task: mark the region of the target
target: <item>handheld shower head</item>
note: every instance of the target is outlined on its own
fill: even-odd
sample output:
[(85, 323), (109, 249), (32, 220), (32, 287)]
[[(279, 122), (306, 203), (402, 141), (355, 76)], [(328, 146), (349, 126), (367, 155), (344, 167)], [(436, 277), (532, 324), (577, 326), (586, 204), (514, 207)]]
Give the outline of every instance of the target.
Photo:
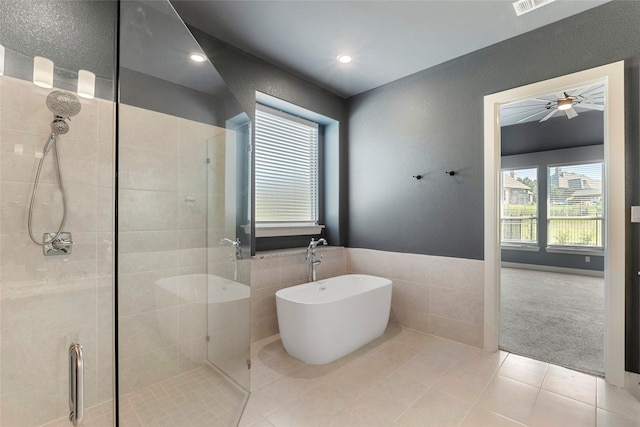
[(63, 91), (58, 90), (50, 93), (46, 99), (46, 105), (50, 111), (55, 115), (53, 116), (61, 117), (63, 120), (77, 115), (81, 109), (81, 104), (78, 98), (73, 94)]
[(53, 135), (56, 135), (65, 134), (69, 132), (69, 124), (62, 118), (60, 116), (56, 116), (56, 117), (51, 124), (51, 131)]
[(77, 115), (81, 109), (81, 104), (78, 98), (73, 94), (63, 91), (58, 90), (50, 93), (46, 99), (46, 106), (54, 115), (54, 119), (51, 124), (51, 134), (43, 149), (43, 157), (47, 155), (57, 140), (57, 135), (65, 134), (69, 132), (69, 126), (66, 120), (73, 116)]

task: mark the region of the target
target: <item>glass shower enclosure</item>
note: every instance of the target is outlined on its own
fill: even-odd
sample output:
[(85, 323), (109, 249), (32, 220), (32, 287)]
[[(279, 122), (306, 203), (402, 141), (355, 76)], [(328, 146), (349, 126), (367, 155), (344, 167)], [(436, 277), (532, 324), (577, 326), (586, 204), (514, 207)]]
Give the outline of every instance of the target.
[[(0, 7), (0, 426), (122, 425), (234, 426), (238, 421), (249, 391), (249, 196), (250, 122), (202, 50), (168, 1), (107, 1), (2, 0)], [(205, 60), (197, 64), (188, 58), (193, 52), (205, 55)], [(59, 109), (79, 105), (79, 112)]]

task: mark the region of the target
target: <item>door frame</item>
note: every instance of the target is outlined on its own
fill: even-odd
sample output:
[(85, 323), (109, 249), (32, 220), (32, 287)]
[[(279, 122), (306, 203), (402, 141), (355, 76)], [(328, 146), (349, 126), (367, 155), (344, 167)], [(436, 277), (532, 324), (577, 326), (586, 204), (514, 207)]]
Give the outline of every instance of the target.
[(500, 175), (501, 155), (499, 108), (501, 104), (522, 100), (544, 93), (558, 93), (566, 88), (605, 83), (604, 137), (605, 223), (604, 287), (605, 291), (605, 381), (619, 387), (624, 387), (625, 345), (625, 232), (626, 218), (625, 201), (624, 60), (485, 96), (484, 101), (484, 320), (484, 349), (488, 351), (498, 351), (500, 304), (500, 269), (501, 265), (499, 204), (500, 200)]

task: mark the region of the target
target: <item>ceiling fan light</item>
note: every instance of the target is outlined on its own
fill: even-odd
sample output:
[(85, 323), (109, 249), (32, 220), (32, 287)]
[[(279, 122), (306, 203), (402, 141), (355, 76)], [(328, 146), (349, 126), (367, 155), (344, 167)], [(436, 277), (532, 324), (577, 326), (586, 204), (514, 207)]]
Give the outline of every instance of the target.
[(562, 111), (567, 110), (571, 108), (573, 103), (571, 99), (565, 98), (563, 99), (558, 99), (557, 102), (557, 108)]

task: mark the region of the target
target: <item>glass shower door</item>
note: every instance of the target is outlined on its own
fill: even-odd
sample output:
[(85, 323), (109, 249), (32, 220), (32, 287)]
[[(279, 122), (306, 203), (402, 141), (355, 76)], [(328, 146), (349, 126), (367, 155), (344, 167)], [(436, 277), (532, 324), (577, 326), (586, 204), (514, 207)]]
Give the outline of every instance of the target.
[[(11, 427), (50, 425), (70, 425), (69, 416), (73, 410), (76, 419), (83, 416), (85, 426), (113, 425), (113, 248), (114, 244), (113, 225), (114, 82), (116, 3), (3, 0), (0, 4), (0, 393), (0, 425)], [(77, 96), (80, 70), (90, 71), (95, 77), (93, 99)], [(70, 364), (77, 376), (79, 387), (70, 407)], [(80, 356), (69, 349), (74, 343), (82, 346), (82, 358), (71, 364), (70, 357)], [(49, 245), (42, 245), (44, 239), (54, 241)], [(36, 181), (39, 185), (32, 200)]]
[(249, 360), (250, 336), (250, 248), (248, 174), (249, 169), (250, 121), (244, 113), (227, 122), (227, 130), (208, 141), (207, 189), (208, 193), (208, 269), (209, 273), (207, 315), (207, 360), (245, 390), (250, 390)]
[(247, 132), (248, 120), (209, 61), (195, 62), (190, 59), (192, 53), (205, 54), (167, 1), (129, 1), (121, 3), (118, 134), (118, 382), (121, 425), (231, 426), (237, 423), (246, 399), (248, 387), (249, 313), (248, 261), (250, 236), (245, 232), (246, 216), (238, 216), (238, 206), (248, 199), (248, 179), (242, 175), (248, 154)]

